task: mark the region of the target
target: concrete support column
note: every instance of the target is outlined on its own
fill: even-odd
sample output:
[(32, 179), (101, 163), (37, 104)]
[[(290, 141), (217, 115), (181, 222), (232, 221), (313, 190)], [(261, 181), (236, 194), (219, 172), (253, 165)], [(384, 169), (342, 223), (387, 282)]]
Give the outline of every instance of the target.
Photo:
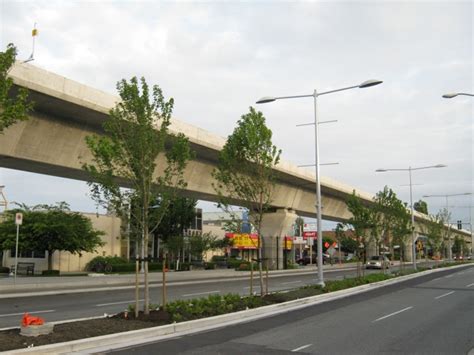
[[(295, 222), (297, 217), (296, 213), (292, 210), (284, 209), (279, 209), (274, 212), (265, 213), (262, 223), (261, 233), (263, 241), (263, 246), (262, 255), (266, 262), (270, 270), (279, 269), (283, 269), (283, 258), (284, 236), (289, 235), (292, 226)], [(265, 266), (265, 261), (263, 265)]]
[(368, 241), (366, 244), (367, 259), (371, 258), (370, 257), (378, 255), (379, 252), (380, 254), (380, 251), (377, 251), (377, 244), (375, 240), (371, 238), (370, 237)]

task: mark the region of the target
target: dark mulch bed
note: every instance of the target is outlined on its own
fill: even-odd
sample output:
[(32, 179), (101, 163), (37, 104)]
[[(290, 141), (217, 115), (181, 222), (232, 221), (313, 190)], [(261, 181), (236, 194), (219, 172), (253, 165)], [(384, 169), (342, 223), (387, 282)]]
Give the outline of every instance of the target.
[[(3, 331), (0, 332), (0, 351), (4, 351), (25, 348), (32, 346), (38, 346), (87, 338), (128, 331), (141, 329), (163, 325), (171, 323), (171, 317), (167, 312), (161, 311), (151, 311), (149, 316), (145, 316), (141, 311), (137, 320), (132, 313), (120, 313), (112, 317), (90, 320), (66, 323), (55, 325), (54, 330), (52, 334), (35, 337), (29, 337), (21, 336), (19, 329)], [(322, 293), (322, 291), (313, 288), (295, 290), (285, 293), (270, 294), (265, 296), (262, 304), (273, 304), (315, 295)]]
[(92, 337), (140, 329), (162, 325), (169, 323), (169, 315), (163, 315), (164, 312), (158, 311), (152, 311), (149, 318), (146, 320), (142, 313), (137, 320), (132, 318), (126, 319), (123, 318), (123, 313), (113, 317), (60, 324), (54, 326), (54, 330), (52, 334), (35, 337), (27, 337), (20, 335), (20, 329), (9, 330), (0, 332), (0, 351), (4, 351), (17, 349), (50, 344), (75, 340)]

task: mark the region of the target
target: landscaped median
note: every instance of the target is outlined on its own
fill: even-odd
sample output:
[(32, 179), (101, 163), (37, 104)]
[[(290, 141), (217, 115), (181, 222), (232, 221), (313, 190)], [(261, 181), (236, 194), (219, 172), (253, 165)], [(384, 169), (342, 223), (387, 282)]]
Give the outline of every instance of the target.
[[(334, 281), (327, 281), (325, 289), (318, 286), (308, 286), (285, 292), (273, 293), (262, 298), (257, 296), (243, 297), (236, 295), (215, 295), (200, 299), (182, 300), (169, 303), (165, 310), (154, 310), (147, 320), (142, 315), (137, 319), (133, 319), (133, 312), (124, 312), (111, 317), (56, 324), (53, 334), (32, 338), (26, 338), (19, 335), (19, 329), (13, 329), (0, 332), (0, 352), (17, 349), (14, 353), (32, 352), (39, 353), (66, 353), (93, 350), (99, 347), (103, 350), (122, 347), (126, 344), (157, 340), (166, 337), (176, 336), (237, 323), (249, 321), (345, 297), (428, 274), (445, 270), (445, 267), (434, 270), (428, 270), (401, 276), (387, 275), (382, 273), (368, 275), (362, 278), (356, 278)], [(454, 268), (466, 266), (457, 264)]]

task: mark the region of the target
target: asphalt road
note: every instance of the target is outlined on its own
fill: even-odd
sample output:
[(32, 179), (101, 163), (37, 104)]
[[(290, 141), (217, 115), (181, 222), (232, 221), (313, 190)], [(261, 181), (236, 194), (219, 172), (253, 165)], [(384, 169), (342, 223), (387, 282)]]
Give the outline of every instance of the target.
[[(42, 317), (49, 322), (102, 316), (106, 314), (114, 314), (126, 310), (129, 305), (135, 302), (134, 288), (121, 289), (111, 286), (110, 290), (89, 292), (13, 298), (0, 298), (0, 329), (19, 326), (22, 317), (25, 312)], [(233, 293), (245, 295), (250, 293), (250, 283), (248, 278), (242, 276), (242, 279), (228, 278), (182, 282), (175, 284), (169, 283), (167, 289), (167, 300), (199, 298), (218, 293), (222, 294)], [(301, 273), (270, 275), (268, 286), (269, 292), (295, 288), (316, 282), (317, 271), (302, 270)], [(325, 269), (325, 279), (334, 280), (356, 276), (356, 268), (340, 269)], [(152, 286), (150, 288), (150, 302), (154, 304), (160, 304), (162, 299), (162, 286)], [(260, 291), (258, 273), (254, 273), (253, 291), (258, 294)], [(366, 273), (379, 273), (381, 270), (365, 270)], [(392, 271), (398, 270), (398, 266), (392, 266)], [(141, 298), (140, 308), (144, 302)], [(142, 291), (140, 297), (143, 297)]]
[(160, 342), (124, 349), (114, 353), (121, 354), (248, 354), (288, 354), (297, 352), (319, 354), (468, 354), (474, 347), (474, 266), (446, 271), (418, 278), (350, 297), (255, 321)]
[[(36, 296), (16, 298), (6, 298), (0, 300), (0, 328), (19, 326), (23, 313), (26, 312), (43, 317), (50, 322), (99, 316), (117, 313), (127, 309), (129, 304), (134, 304), (134, 289), (116, 289), (112, 288), (107, 291), (98, 291), (82, 293), (75, 293), (41, 296)], [(251, 293), (249, 279), (242, 278), (242, 280), (230, 279), (199, 280), (188, 282), (183, 282), (178, 285), (168, 284), (167, 295), (168, 300), (204, 297), (211, 294), (237, 293), (243, 295)], [(269, 279), (268, 291), (284, 290), (315, 283), (316, 279), (316, 272), (309, 273), (272, 275)], [(356, 270), (352, 268), (348, 270), (325, 270), (325, 279), (341, 279), (355, 276)], [(150, 291), (151, 303), (160, 304), (162, 297), (162, 286), (151, 286)], [(258, 273), (254, 273), (253, 292), (260, 292)], [(368, 270), (365, 272), (380, 272), (380, 270)], [(142, 299), (140, 305), (144, 304)]]

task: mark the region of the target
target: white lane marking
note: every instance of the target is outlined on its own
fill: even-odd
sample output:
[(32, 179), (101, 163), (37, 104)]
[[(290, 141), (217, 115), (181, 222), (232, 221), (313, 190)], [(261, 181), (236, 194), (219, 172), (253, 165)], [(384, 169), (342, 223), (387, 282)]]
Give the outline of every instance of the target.
[(455, 275), (450, 275), (446, 276), (446, 278), (450, 278), (454, 276)]
[(296, 348), (290, 351), (292, 352), (296, 352), (302, 350), (311, 346), (313, 344), (306, 344), (308, 345), (304, 345), (300, 347)]
[(182, 295), (183, 297), (194, 296), (207, 294), (220, 293), (220, 291), (218, 290), (214, 290), (216, 291), (211, 291), (198, 293), (184, 294)]
[(283, 285), (287, 284), (300, 283), (303, 281), (299, 280), (297, 281), (286, 282), (280, 283)]
[(379, 321), (387, 318), (400, 313), (413, 308), (413, 306), (409, 306), (411, 307), (407, 307), (403, 309), (392, 313), (379, 318), (373, 321), (373, 322), (377, 322)]
[(435, 299), (439, 299), (443, 297), (447, 296), (454, 293), (456, 291), (453, 291), (449, 292), (445, 294), (435, 297)]
[[(94, 306), (99, 307), (112, 305), (127, 304), (134, 304), (135, 302), (135, 300), (131, 300), (129, 301), (112, 302), (110, 303), (97, 304)], [(140, 298), (139, 302), (143, 302), (145, 300), (141, 299)]]
[(465, 287), (469, 287), (474, 286), (474, 283), (472, 283), (468, 285)]
[(5, 314), (0, 315), (0, 317), (7, 317), (12, 316), (23, 315), (24, 313), (35, 314), (44, 313), (48, 313), (55, 312), (55, 310), (44, 310), (42, 311), (24, 312), (19, 313)]

